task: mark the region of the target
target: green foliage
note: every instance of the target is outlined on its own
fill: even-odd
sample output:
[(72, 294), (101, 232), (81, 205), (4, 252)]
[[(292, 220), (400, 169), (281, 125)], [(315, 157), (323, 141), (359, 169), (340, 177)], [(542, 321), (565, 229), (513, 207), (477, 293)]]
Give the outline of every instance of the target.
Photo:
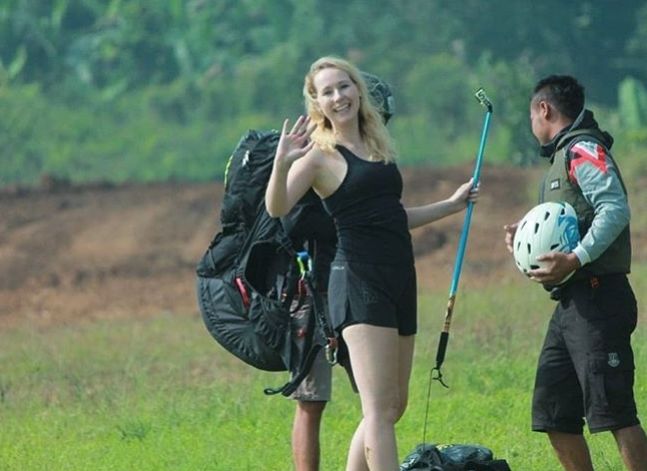
[(523, 165), (530, 165), (537, 153), (537, 143), (530, 130), (529, 121), (529, 100), (535, 81), (532, 67), (525, 60), (512, 63), (494, 59), (491, 54), (485, 53), (479, 59), (477, 66), (477, 75), (490, 94), (495, 106), (496, 117), (493, 121), (494, 133), (493, 140), (499, 143), (498, 153), (500, 162), (505, 162)]
[(618, 110), (623, 124), (627, 130), (636, 131), (642, 128), (647, 128), (647, 91), (641, 82), (632, 77), (626, 77), (620, 84), (618, 92)]
[[(632, 213), (632, 226), (635, 220), (643, 220), (642, 212), (635, 210), (645, 203), (642, 189), (647, 171), (647, 125), (636, 128), (629, 127), (625, 113), (629, 110), (636, 110), (636, 103), (622, 104), (624, 100), (631, 99), (632, 94), (644, 87), (639, 83), (631, 84), (631, 82), (623, 81), (625, 94), (619, 92), (619, 99), (620, 105), (617, 110), (613, 110), (597, 107), (593, 107), (596, 117), (604, 116), (604, 127), (614, 136), (615, 140), (612, 150), (615, 159), (619, 162), (625, 183), (629, 188), (629, 197), (631, 205), (634, 209)], [(627, 89), (633, 93), (627, 94)], [(627, 88), (627, 83), (632, 85)]]
[(46, 155), (43, 151), (37, 130), (46, 112), (52, 110), (41, 97), (37, 86), (26, 86), (15, 90), (0, 87), (0, 107), (3, 111), (0, 115), (0, 129), (4, 130), (0, 135), (0, 146), (3, 157), (2, 164), (3, 169), (0, 183), (5, 184), (9, 182), (24, 180), (39, 174), (45, 163)]
[(644, 80), (647, 72), (647, 65), (644, 59), (647, 54), (647, 3), (642, 2), (635, 13), (635, 30), (627, 42), (626, 47), (627, 54), (621, 60), (621, 64), (629, 69), (637, 71)]
[[(2, 183), (34, 183), (45, 172), (73, 179), (144, 180), (211, 178), (218, 174), (199, 168), (228, 154), (238, 135), (250, 127), (278, 127), (283, 119), (303, 112), (303, 75), (313, 59), (329, 53), (347, 57), (363, 68), (386, 78), (394, 87), (398, 113), (392, 124), (404, 164), (461, 162), (473, 158), (481, 116), (470, 95), (482, 85), (496, 104), (487, 157), (498, 163), (531, 164), (537, 146), (528, 129), (527, 99), (534, 80), (547, 73), (574, 73), (586, 84), (590, 100), (612, 108), (621, 79), (630, 75), (645, 83), (647, 72), (643, 63), (645, 22), (636, 21), (647, 14), (645, 1), (629, 0), (620, 8), (601, 2), (537, 2), (417, 0), (350, 2), (339, 0), (152, 1), (142, 2), (79, 0), (7, 0), (0, 5), (0, 98), (5, 106), (0, 122), (10, 135), (0, 137), (9, 147), (1, 147)], [(632, 128), (622, 136), (634, 146), (646, 147), (644, 127)], [(634, 92), (620, 91), (620, 107), (626, 110), (636, 102)], [(603, 68), (589, 57), (599, 57), (606, 63)]]
[(0, 134), (3, 170), (0, 185), (16, 181), (36, 183), (41, 175), (46, 174), (77, 181), (107, 180), (116, 181), (202, 180), (220, 178), (225, 162), (239, 138), (252, 122), (258, 128), (276, 128), (281, 124), (273, 118), (259, 114), (231, 119), (220, 124), (192, 117), (172, 98), (176, 91), (172, 85), (151, 87), (144, 93), (131, 93), (116, 100), (107, 105), (101, 101), (74, 108), (47, 100), (37, 87), (27, 86), (0, 90), (0, 102), (3, 112), (0, 116), (0, 126), (8, 131)]
[(405, 114), (418, 115), (425, 118), (431, 126), (437, 128), (448, 140), (462, 134), (462, 126), (466, 123), (469, 109), (473, 108), (474, 102), (470, 98), (471, 83), (469, 67), (456, 57), (446, 53), (441, 53), (420, 58), (406, 74), (402, 88), (403, 105), (401, 108)]

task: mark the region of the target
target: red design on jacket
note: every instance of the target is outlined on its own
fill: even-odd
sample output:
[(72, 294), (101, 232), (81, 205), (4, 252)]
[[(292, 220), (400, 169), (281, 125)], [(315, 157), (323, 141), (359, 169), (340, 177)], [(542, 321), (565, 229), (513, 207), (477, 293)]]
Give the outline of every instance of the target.
[(608, 168), (607, 163), (607, 154), (604, 147), (594, 142), (588, 141), (583, 141), (575, 144), (571, 149), (571, 157), (569, 173), (569, 179), (573, 182), (578, 183), (574, 173), (579, 166), (586, 163), (590, 163), (602, 173), (606, 173)]

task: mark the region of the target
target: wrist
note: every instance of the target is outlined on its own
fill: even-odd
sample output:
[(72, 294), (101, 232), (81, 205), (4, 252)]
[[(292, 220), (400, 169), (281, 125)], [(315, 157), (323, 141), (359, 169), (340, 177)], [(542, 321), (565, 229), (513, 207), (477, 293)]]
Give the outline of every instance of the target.
[(576, 270), (580, 268), (582, 264), (579, 258), (575, 253), (572, 252), (567, 254), (567, 259), (572, 270)]
[(467, 200), (449, 198), (451, 199), (448, 200), (450, 207), (454, 213), (459, 212), (463, 210), (467, 207)]
[(291, 166), (292, 165), (284, 160), (286, 159), (280, 158), (277, 156), (274, 160), (273, 165), (274, 171), (281, 174), (286, 175), (287, 175)]

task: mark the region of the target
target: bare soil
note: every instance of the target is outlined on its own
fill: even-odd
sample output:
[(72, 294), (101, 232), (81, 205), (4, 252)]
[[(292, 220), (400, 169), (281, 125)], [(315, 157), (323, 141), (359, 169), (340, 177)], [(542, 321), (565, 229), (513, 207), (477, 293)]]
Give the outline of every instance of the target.
[[(24, 322), (42, 326), (88, 319), (154, 315), (165, 311), (192, 315), (197, 313), (194, 289), (194, 272), (196, 263), (217, 231), (222, 187), (220, 183), (198, 184), (175, 183), (113, 186), (100, 184), (79, 186), (60, 185), (45, 180), (40, 187), (31, 189), (9, 188), (0, 191), (0, 329)], [(520, 277), (503, 243), (503, 224), (519, 219), (531, 207), (538, 179), (537, 171), (485, 166), (481, 175), (482, 196), (474, 210), (461, 281), (461, 290)], [(413, 231), (420, 290), (448, 290), (463, 218), (462, 213)], [(417, 205), (446, 198), (471, 175), (471, 167), (458, 167), (446, 169), (427, 168), (405, 169), (405, 205)]]

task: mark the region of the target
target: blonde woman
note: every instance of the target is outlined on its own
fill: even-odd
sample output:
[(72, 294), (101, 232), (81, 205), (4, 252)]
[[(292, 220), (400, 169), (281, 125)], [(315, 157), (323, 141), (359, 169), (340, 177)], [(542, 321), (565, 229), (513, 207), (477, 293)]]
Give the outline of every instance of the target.
[(334, 57), (323, 57), (314, 62), (306, 76), (303, 90), (308, 115), (300, 117), (290, 129), (288, 119), (284, 122), (272, 173), (266, 193), (266, 208), (273, 217), (284, 216), (310, 188), (314, 189), (335, 221), (338, 243), (329, 281), (329, 309), (333, 324), (347, 346), (362, 409), (362, 418), (351, 441), (346, 470), (398, 470), (399, 466), (394, 426), (406, 408), (416, 329), (416, 276), (409, 230), (463, 210), (468, 201), (475, 201), (479, 194), (470, 181), (462, 185), (447, 199), (420, 207), (404, 208), (401, 202), (402, 179), (395, 162), (396, 152), (380, 113), (371, 100), (360, 71), (348, 61)]

